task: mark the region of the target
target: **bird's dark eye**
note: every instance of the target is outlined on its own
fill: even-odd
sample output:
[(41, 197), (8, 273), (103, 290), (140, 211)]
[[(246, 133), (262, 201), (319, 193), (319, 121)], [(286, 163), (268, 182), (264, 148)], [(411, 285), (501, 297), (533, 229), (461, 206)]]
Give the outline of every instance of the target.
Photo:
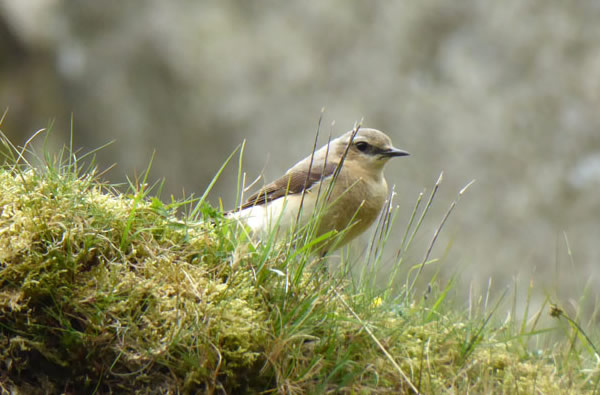
[(365, 152), (369, 149), (370, 145), (368, 143), (364, 142), (358, 142), (356, 143), (356, 147), (359, 151), (364, 152)]

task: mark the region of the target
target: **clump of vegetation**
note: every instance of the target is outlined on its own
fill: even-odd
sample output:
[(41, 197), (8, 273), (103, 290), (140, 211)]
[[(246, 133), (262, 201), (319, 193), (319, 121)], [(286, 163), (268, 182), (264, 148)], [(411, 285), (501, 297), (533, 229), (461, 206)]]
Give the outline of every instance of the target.
[(193, 229), (175, 222), (164, 206), (156, 200), (146, 200), (143, 188), (128, 196), (120, 195), (95, 181), (93, 171), (79, 174), (73, 161), (65, 167), (49, 166), (41, 169), (27, 166), (4, 167), (0, 173), (0, 262), (0, 321), (2, 325), (2, 368), (15, 385), (48, 386), (53, 382), (62, 384), (55, 388), (109, 388), (134, 389), (146, 386), (214, 387), (222, 377), (235, 375), (237, 386), (248, 380), (265, 342), (267, 314), (263, 294), (253, 286), (251, 269), (235, 270), (227, 257), (232, 255), (235, 247), (230, 232), (209, 222)]
[[(432, 291), (428, 298), (415, 298), (410, 286), (376, 289), (369, 277), (356, 282), (323, 270), (324, 263), (310, 254), (310, 245), (294, 249), (271, 242), (253, 244), (239, 225), (230, 222), (202, 199), (167, 204), (150, 196), (145, 178), (132, 184), (126, 195), (99, 181), (93, 167), (83, 168), (71, 150), (52, 158), (47, 155), (37, 167), (24, 160), (22, 152), (3, 139), (9, 160), (0, 170), (0, 390), (4, 393), (111, 393), (115, 392), (160, 393), (307, 393), (583, 393), (597, 390), (600, 371), (587, 344), (573, 341), (538, 353), (531, 352), (522, 338), (538, 335), (537, 320), (517, 328), (512, 321), (492, 326), (490, 311), (472, 319), (454, 309), (446, 299), (448, 287)], [(392, 216), (388, 210), (379, 225), (375, 244), (384, 243)], [(188, 220), (177, 219), (176, 212), (188, 208)], [(581, 350), (576, 363), (567, 363), (577, 348)], [(376, 257), (382, 245), (375, 245), (369, 258)]]

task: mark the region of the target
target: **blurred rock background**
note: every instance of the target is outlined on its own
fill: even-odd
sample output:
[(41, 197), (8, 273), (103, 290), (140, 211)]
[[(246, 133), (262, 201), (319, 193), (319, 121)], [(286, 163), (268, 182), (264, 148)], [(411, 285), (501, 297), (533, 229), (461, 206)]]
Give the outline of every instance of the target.
[[(364, 116), (364, 125), (386, 130), (396, 144), (413, 155), (393, 162), (387, 168), (388, 183), (396, 185), (400, 212), (390, 249), (392, 255), (420, 191), (430, 189), (443, 169), (444, 181), (414, 255), (415, 263), (420, 259), (433, 232), (458, 190), (472, 179), (478, 180), (463, 197), (448, 223), (433, 255), (447, 255), (440, 265), (444, 279), (455, 273), (463, 289), (484, 287), (490, 275), (499, 291), (518, 278), (526, 287), (531, 279), (539, 299), (548, 294), (566, 300), (579, 297), (587, 285), (592, 302), (599, 294), (600, 224), (600, 4), (597, 0), (566, 1), (550, 0), (374, 2), (313, 0), (298, 2), (223, 0), (218, 1), (0, 0), (0, 110), (9, 109), (1, 128), (15, 143), (22, 144), (34, 131), (52, 124), (51, 144), (57, 147), (68, 141), (72, 113), (76, 146), (89, 150), (114, 139), (116, 143), (97, 154), (101, 169), (118, 162), (108, 176), (114, 183), (144, 171), (155, 151), (152, 179), (166, 178), (163, 200), (201, 193), (230, 152), (247, 138), (244, 168), (252, 180), (263, 170), (267, 182), (310, 152), (321, 108), (325, 108), (321, 137), (341, 134)], [(235, 203), (236, 165), (222, 176), (210, 198), (230, 209)], [(568, 253), (564, 233), (568, 236), (572, 257)]]

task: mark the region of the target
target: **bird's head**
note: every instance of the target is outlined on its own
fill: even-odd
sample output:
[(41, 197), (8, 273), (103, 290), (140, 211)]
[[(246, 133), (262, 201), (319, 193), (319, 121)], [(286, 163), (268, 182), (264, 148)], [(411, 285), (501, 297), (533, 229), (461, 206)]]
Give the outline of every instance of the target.
[(410, 155), (408, 152), (398, 149), (393, 146), (390, 138), (384, 133), (376, 129), (364, 128), (360, 128), (353, 138), (353, 131), (348, 132), (336, 139), (334, 149), (335, 155), (341, 158), (347, 150), (345, 161), (346, 163), (350, 162), (360, 164), (363, 168), (372, 169), (382, 169), (389, 159), (393, 157)]

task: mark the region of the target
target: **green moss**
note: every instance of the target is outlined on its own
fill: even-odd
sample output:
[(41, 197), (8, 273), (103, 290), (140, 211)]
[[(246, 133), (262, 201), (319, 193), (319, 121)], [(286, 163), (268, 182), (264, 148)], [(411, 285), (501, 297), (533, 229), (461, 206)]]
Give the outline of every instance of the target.
[(598, 368), (588, 359), (573, 365), (559, 362), (568, 359), (573, 346), (566, 344), (536, 356), (510, 336), (505, 336), (506, 327), (483, 327), (455, 312), (424, 301), (408, 305), (389, 299), (367, 297), (377, 292), (366, 288), (356, 294), (346, 280), (322, 271), (323, 263), (312, 258), (287, 256), (285, 247), (251, 245), (237, 228), (208, 207), (203, 211), (213, 219), (186, 226), (175, 219), (175, 208), (147, 198), (142, 188), (127, 197), (95, 181), (91, 175), (76, 176), (72, 171), (7, 167), (0, 170), (0, 357), (0, 390), (26, 393), (95, 392), (236, 392), (327, 393), (410, 393), (414, 387), (423, 393), (592, 393), (599, 378)]
[[(173, 225), (173, 219), (158, 214), (145, 202), (138, 203), (134, 210), (133, 198), (111, 194), (88, 180), (66, 180), (58, 184), (31, 170), (21, 174), (4, 170), (0, 175), (0, 231), (1, 237), (0, 306), (1, 338), (6, 347), (2, 365), (17, 386), (34, 379), (33, 370), (43, 360), (44, 370), (51, 369), (54, 383), (66, 382), (92, 389), (97, 386), (137, 389), (161, 381), (183, 389), (215, 386), (219, 380), (228, 380), (227, 387), (235, 389), (236, 381), (227, 378), (253, 369), (260, 355), (265, 336), (267, 311), (260, 292), (251, 286), (252, 278), (249, 270), (232, 271), (228, 262), (213, 258), (223, 253), (223, 246), (213, 235), (215, 226), (209, 225), (182, 230)], [(130, 222), (128, 244), (123, 250), (118, 247)]]

